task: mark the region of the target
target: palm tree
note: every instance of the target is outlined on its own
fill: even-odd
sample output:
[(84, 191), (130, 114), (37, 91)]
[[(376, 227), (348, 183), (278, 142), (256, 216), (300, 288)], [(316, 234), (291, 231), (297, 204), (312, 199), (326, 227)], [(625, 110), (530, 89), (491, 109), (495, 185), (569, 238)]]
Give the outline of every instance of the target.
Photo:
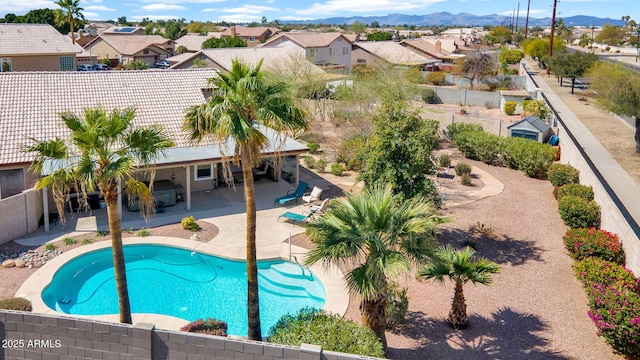
[[(132, 324), (122, 243), (121, 223), (118, 205), (118, 184), (125, 179), (127, 192), (139, 197), (140, 208), (149, 211), (153, 210), (152, 186), (154, 174), (152, 165), (162, 152), (173, 144), (159, 127), (130, 129), (130, 125), (135, 116), (135, 109), (114, 110), (108, 113), (103, 108), (85, 109), (82, 118), (70, 112), (60, 113), (61, 118), (71, 133), (70, 137), (66, 140), (59, 138), (47, 141), (36, 141), (26, 151), (35, 155), (32, 167), (38, 174), (49, 168), (53, 168), (52, 173), (39, 179), (36, 184), (37, 189), (51, 187), (61, 219), (64, 215), (63, 202), (73, 187), (86, 198), (86, 194), (95, 190), (96, 185), (105, 200), (112, 246), (115, 277), (119, 304), (120, 322)], [(151, 181), (149, 187), (132, 177), (137, 165), (141, 165), (150, 171)]]
[(85, 20), (83, 13), (82, 15), (83, 8), (79, 6), (79, 0), (59, 0), (54, 3), (61, 8), (57, 14), (56, 22), (58, 26), (62, 26), (65, 22), (69, 22), (72, 41), (73, 44), (75, 44), (75, 39), (74, 28), (75, 22), (79, 19)]
[(466, 328), (468, 324), (467, 319), (466, 303), (463, 291), (463, 285), (469, 281), (485, 285), (489, 285), (492, 280), (490, 274), (494, 274), (500, 272), (500, 267), (494, 263), (485, 258), (475, 259), (473, 256), (475, 252), (471, 247), (466, 247), (461, 250), (456, 250), (449, 245), (448, 246), (440, 247), (436, 253), (435, 260), (419, 270), (418, 276), (427, 279), (434, 279), (439, 282), (443, 282), (445, 277), (455, 282), (455, 290), (451, 309), (449, 315), (449, 322), (456, 329)]
[(307, 266), (319, 262), (328, 265), (333, 263), (346, 265), (354, 268), (345, 275), (349, 292), (361, 298), (360, 308), (362, 324), (371, 328), (376, 334), (386, 350), (386, 309), (387, 285), (390, 278), (409, 271), (412, 265), (422, 262), (432, 254), (432, 242), (436, 239), (437, 225), (447, 220), (435, 215), (433, 207), (425, 200), (418, 198), (407, 201), (402, 201), (393, 195), (391, 186), (376, 186), (354, 195), (347, 195), (346, 200), (333, 206), (316, 222), (308, 225), (307, 234), (315, 244), (315, 248), (310, 251), (306, 260)]
[(185, 127), (191, 134), (191, 139), (199, 142), (208, 136), (221, 143), (230, 138), (235, 141), (234, 154), (226, 157), (223, 165), (228, 168), (229, 162), (241, 165), (243, 174), (247, 216), (246, 225), (246, 252), (248, 287), (248, 336), (251, 340), (262, 341), (260, 322), (256, 254), (256, 207), (254, 191), (254, 182), (252, 169), (259, 164), (261, 151), (271, 145), (269, 140), (258, 125), (263, 125), (278, 131), (292, 132), (309, 126), (304, 112), (295, 105), (287, 86), (281, 82), (267, 83), (261, 70), (262, 60), (253, 69), (235, 59), (230, 70), (211, 80), (216, 89), (206, 103), (189, 108), (185, 117)]

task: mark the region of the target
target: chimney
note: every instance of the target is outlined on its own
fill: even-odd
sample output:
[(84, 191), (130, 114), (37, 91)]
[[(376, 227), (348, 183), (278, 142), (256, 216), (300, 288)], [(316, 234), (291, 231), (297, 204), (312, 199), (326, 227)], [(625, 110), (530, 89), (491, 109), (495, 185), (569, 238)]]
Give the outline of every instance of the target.
[(436, 51), (437, 53), (441, 53), (442, 52), (441, 45), (441, 41), (437, 40), (435, 43)]
[(231, 26), (230, 30), (231, 34), (231, 38), (235, 38), (236, 36), (236, 30), (235, 26)]

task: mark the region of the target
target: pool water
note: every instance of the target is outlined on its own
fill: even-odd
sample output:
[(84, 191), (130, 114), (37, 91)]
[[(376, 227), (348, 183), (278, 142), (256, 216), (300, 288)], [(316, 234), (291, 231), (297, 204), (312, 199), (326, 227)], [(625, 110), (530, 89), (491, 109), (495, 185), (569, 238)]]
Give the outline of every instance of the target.
[[(148, 313), (169, 315), (191, 321), (201, 318), (214, 318), (227, 322), (229, 335), (247, 336), (247, 286), (246, 261), (233, 261), (174, 247), (144, 244), (124, 246), (128, 288), (132, 313)], [(84, 254), (66, 263), (55, 273), (51, 283), (43, 290), (42, 297), (46, 305), (56, 311), (69, 314), (92, 315), (118, 314), (118, 304), (112, 259), (111, 247)], [(326, 296), (324, 285), (311, 271), (295, 263), (279, 261), (258, 261), (258, 272), (261, 324), (263, 335), (285, 314), (295, 312), (304, 307), (324, 308)]]

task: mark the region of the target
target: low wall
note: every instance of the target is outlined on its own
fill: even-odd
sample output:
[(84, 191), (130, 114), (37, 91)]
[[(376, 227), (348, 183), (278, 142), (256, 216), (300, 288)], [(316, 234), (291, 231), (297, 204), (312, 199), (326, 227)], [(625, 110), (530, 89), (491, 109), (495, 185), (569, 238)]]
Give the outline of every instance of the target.
[(41, 192), (30, 189), (19, 194), (0, 200), (0, 214), (3, 214), (0, 218), (0, 244), (8, 242), (12, 240), (28, 234), (37, 230), (39, 220), (43, 213), (42, 204)]
[(500, 94), (496, 92), (481, 91), (453, 88), (433, 86), (427, 86), (428, 88), (432, 88), (436, 93), (436, 102), (448, 104), (457, 104), (465, 106), (486, 106), (488, 105), (495, 108), (499, 107), (500, 101)]
[(361, 356), (325, 351), (318, 346), (304, 344), (300, 347), (296, 347), (206, 335), (155, 329), (153, 325), (141, 323), (132, 325), (92, 321), (85, 319), (0, 310), (0, 360), (19, 359), (57, 359), (61, 360), (92, 359), (136, 360), (153, 359), (250, 360), (333, 360), (374, 359)]

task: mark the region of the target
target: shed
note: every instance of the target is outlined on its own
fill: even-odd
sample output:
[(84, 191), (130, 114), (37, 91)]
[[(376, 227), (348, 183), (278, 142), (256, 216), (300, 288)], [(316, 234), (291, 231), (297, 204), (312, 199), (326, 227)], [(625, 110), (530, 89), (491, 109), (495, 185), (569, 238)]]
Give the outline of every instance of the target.
[(549, 124), (536, 116), (529, 116), (507, 127), (509, 137), (519, 137), (534, 140), (545, 144), (549, 139), (552, 133), (552, 130)]

